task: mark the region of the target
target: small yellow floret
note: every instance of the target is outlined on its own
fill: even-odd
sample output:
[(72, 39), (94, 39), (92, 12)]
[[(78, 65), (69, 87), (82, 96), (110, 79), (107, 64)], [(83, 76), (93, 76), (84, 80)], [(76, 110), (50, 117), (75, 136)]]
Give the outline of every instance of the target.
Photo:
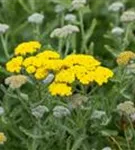
[(134, 53), (131, 51), (126, 51), (121, 53), (120, 53), (119, 57), (118, 55), (116, 62), (117, 60), (118, 65), (127, 65), (131, 59), (135, 59), (135, 53)]
[(19, 73), (21, 70), (21, 66), (23, 62), (23, 57), (19, 56), (17, 57), (15, 57), (11, 59), (11, 60), (7, 62), (6, 67), (7, 71), (14, 73), (14, 72)]
[(4, 144), (4, 141), (5, 143), (7, 139), (4, 133), (2, 132), (0, 132), (0, 144)]
[(26, 69), (26, 71), (30, 74), (35, 72), (36, 70), (36, 68), (35, 67), (31, 65), (32, 66), (28, 66)]
[(46, 70), (42, 67), (37, 69), (35, 74), (35, 78), (39, 80), (43, 79), (48, 75), (48, 71)]
[(57, 95), (64, 96), (68, 96), (72, 94), (72, 88), (65, 83), (54, 83), (56, 82), (52, 83), (49, 87), (49, 90), (52, 95)]
[(31, 41), (29, 42), (25, 42), (18, 45), (15, 49), (15, 55), (25, 55), (29, 53), (31, 54), (35, 52), (41, 48), (41, 44), (37, 41)]

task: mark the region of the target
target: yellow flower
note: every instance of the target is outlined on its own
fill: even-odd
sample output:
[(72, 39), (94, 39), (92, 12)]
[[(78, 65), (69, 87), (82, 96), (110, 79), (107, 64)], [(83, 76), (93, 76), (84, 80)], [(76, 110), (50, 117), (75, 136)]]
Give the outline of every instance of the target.
[(36, 57), (32, 56), (31, 56), (27, 58), (23, 61), (23, 66), (26, 67), (27, 67), (34, 64), (34, 62), (36, 59)]
[(64, 60), (64, 62), (65, 66), (70, 67), (74, 65), (81, 65), (91, 68), (89, 67), (98, 66), (100, 65), (100, 62), (95, 59), (94, 58), (93, 56), (80, 54), (71, 54), (73, 55), (68, 55)]
[(75, 76), (74, 72), (70, 69), (65, 69), (67, 70), (62, 70), (58, 73), (56, 74), (55, 81), (58, 82), (62, 82), (71, 83), (75, 81)]
[(134, 53), (131, 51), (127, 51), (120, 53), (119, 57), (118, 55), (116, 62), (117, 60), (118, 65), (127, 65), (128, 64), (130, 60), (135, 59), (135, 53)]
[(0, 144), (4, 144), (4, 141), (5, 143), (7, 139), (4, 133), (2, 132), (0, 132)]
[(5, 80), (5, 84), (9, 85), (10, 87), (14, 89), (19, 88), (28, 81), (26, 76), (22, 75), (13, 75), (11, 76), (6, 78)]
[(48, 71), (46, 70), (44, 70), (46, 69), (42, 67), (37, 69), (35, 74), (35, 78), (39, 80), (43, 79), (48, 75)]
[(60, 57), (60, 56), (57, 52), (50, 50), (45, 50), (45, 51), (38, 54), (37, 57), (38, 57), (42, 59), (59, 59)]
[(14, 73), (13, 72), (19, 73), (21, 70), (21, 66), (23, 62), (23, 57), (19, 56), (17, 57), (15, 57), (11, 59), (11, 60), (7, 62), (6, 67), (7, 71)]
[(108, 82), (108, 78), (114, 77), (113, 76), (114, 74), (113, 73), (110, 69), (100, 66), (98, 68), (97, 66), (97, 70), (96, 68), (94, 75), (95, 73), (95, 78), (94, 76), (95, 80), (94, 78), (95, 82), (97, 82), (100, 86), (104, 83), (107, 83)]
[(72, 94), (72, 88), (65, 83), (57, 83), (56, 82), (52, 83), (49, 87), (49, 90), (52, 95), (57, 95), (64, 96), (68, 96)]
[(36, 70), (36, 68), (35, 67), (31, 65), (32, 66), (28, 66), (26, 69), (26, 71), (30, 74), (35, 72)]
[(31, 41), (29, 42), (25, 42), (18, 45), (15, 49), (15, 55), (25, 55), (29, 53), (31, 54), (35, 52), (41, 48), (41, 44), (37, 41)]

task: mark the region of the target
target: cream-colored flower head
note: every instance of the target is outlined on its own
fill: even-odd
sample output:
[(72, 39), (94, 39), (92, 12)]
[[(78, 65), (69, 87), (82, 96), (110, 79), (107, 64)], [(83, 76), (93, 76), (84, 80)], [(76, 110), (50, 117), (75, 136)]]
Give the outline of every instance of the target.
[(73, 0), (72, 3), (72, 9), (75, 10), (73, 9), (77, 10), (84, 7), (87, 2), (86, 0)]
[(0, 34), (4, 34), (9, 28), (10, 27), (6, 24), (0, 24)]
[(35, 117), (40, 119), (41, 118), (42, 118), (44, 114), (49, 112), (49, 110), (46, 106), (42, 105), (40, 105), (36, 107), (31, 110), (32, 111), (32, 115), (35, 116)]
[(126, 11), (122, 14), (121, 19), (120, 17), (121, 22), (125, 22), (126, 23), (135, 21), (135, 11), (129, 10), (130, 11)]
[(105, 147), (101, 150), (113, 150), (109, 147)]
[(65, 20), (72, 23), (76, 21), (76, 16), (73, 14), (66, 14), (65, 16)]
[(4, 141), (5, 143), (7, 139), (4, 133), (2, 132), (0, 132), (0, 144), (4, 144)]
[(55, 10), (56, 13), (60, 13), (64, 11), (65, 9), (63, 6), (58, 4), (59, 5), (56, 5), (54, 10)]
[(73, 34), (74, 33), (79, 32), (79, 28), (77, 26), (69, 24), (70, 25), (66, 25), (61, 28), (58, 28), (53, 31), (50, 36), (52, 38), (56, 37), (61, 38), (66, 38), (68, 36)]
[(124, 33), (124, 29), (119, 27), (114, 27), (111, 32), (113, 35), (120, 36)]
[(135, 59), (135, 53), (134, 53), (131, 51), (127, 51), (120, 53), (120, 54), (117, 58), (116, 60), (118, 65), (127, 65), (128, 64), (130, 60)]
[(108, 10), (112, 12), (119, 12), (119, 11), (124, 9), (124, 4), (121, 2), (116, 2), (112, 3), (109, 7)]
[(14, 89), (19, 88), (28, 81), (26, 76), (22, 75), (13, 75), (11, 76), (6, 78), (5, 80), (5, 84), (9, 85), (10, 87)]
[(55, 116), (57, 118), (61, 118), (71, 114), (68, 108), (67, 108), (63, 106), (55, 106), (53, 110), (53, 116)]
[(123, 113), (126, 113), (128, 115), (134, 114), (135, 113), (135, 109), (134, 104), (132, 101), (126, 101), (122, 103), (121, 103), (117, 106), (117, 110)]
[(32, 15), (28, 17), (28, 22), (37, 24), (41, 24), (43, 21), (44, 17), (45, 16), (39, 13), (36, 13), (32, 14)]

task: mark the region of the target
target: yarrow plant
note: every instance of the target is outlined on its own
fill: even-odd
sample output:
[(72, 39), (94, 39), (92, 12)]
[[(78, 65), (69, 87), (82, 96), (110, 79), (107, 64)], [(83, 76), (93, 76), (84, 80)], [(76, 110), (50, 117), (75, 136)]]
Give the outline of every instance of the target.
[(0, 0), (0, 19), (2, 23), (0, 25), (0, 33), (1, 41), (0, 46), (1, 50), (0, 55), (0, 150), (89, 150), (135, 150), (135, 77), (135, 52), (134, 48), (135, 42), (134, 38), (135, 30), (134, 24), (135, 18), (134, 7), (134, 1), (130, 0), (109, 1), (71, 0), (44, 0), (31, 0), (27, 1), (21, 0), (18, 1)]
[[(40, 52), (35, 55), (29, 57), (25, 56), (28, 53), (33, 53), (37, 50), (34, 48), (39, 48), (41, 45), (37, 42), (30, 42), (26, 43), (23, 43), (18, 46), (15, 49), (15, 55), (19, 55), (14, 57), (9, 61), (6, 63), (7, 71), (14, 73), (21, 73), (24, 69), (28, 74), (32, 75), (38, 80), (44, 80), (51, 72), (54, 74), (54, 78), (53, 82), (49, 85), (49, 90), (52, 95), (56, 95), (67, 96), (71, 95), (73, 91), (72, 86), (73, 83), (77, 82), (77, 80), (82, 84), (86, 85), (95, 82), (100, 86), (104, 83), (107, 83), (109, 78), (113, 77), (113, 72), (109, 69), (100, 65), (101, 63), (92, 56), (88, 55), (78, 54), (73, 54), (66, 56), (63, 60), (57, 52), (50, 50), (45, 50), (44, 52)], [(6, 79), (6, 84), (10, 84), (9, 83), (11, 79)], [(14, 79), (18, 77), (14, 76)], [(9, 77), (9, 78), (13, 78), (13, 77)]]

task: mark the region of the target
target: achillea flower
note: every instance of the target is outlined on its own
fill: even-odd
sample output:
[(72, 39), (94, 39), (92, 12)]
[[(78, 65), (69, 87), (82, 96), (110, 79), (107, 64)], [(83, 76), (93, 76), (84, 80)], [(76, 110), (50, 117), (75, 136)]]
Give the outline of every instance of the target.
[(54, 10), (55, 10), (56, 13), (60, 13), (64, 11), (66, 9), (61, 5), (56, 5)]
[(7, 139), (4, 133), (2, 132), (0, 132), (0, 144), (4, 144), (4, 141), (5, 143)]
[(41, 48), (41, 44), (37, 41), (31, 41), (29, 42), (25, 42), (18, 45), (15, 49), (15, 55), (25, 55), (29, 53), (30, 54), (34, 53), (35, 52)]
[(0, 106), (0, 116), (4, 114), (5, 111), (3, 107)]
[(35, 73), (35, 78), (39, 80), (43, 79), (48, 75), (48, 71), (43, 67), (41, 67), (37, 69)]
[(88, 97), (87, 97), (84, 95), (77, 93), (79, 94), (75, 94), (69, 97), (68, 101), (69, 103), (69, 107), (72, 109), (74, 109), (78, 107), (81, 107), (83, 104), (84, 103), (88, 101)]
[(109, 7), (108, 10), (112, 12), (119, 12), (119, 11), (124, 9), (124, 4), (121, 2), (116, 2), (112, 3)]
[(87, 1), (85, 0), (73, 0), (72, 3), (72, 9), (78, 10), (79, 9), (84, 7)]
[(68, 96), (72, 94), (72, 88), (65, 83), (54, 83), (56, 82), (52, 83), (49, 87), (49, 90), (52, 95), (66, 96)]
[(96, 110), (92, 113), (91, 118), (92, 119), (101, 119), (106, 115), (105, 111), (100, 110)]
[(0, 24), (0, 34), (4, 34), (9, 28), (10, 27), (6, 24)]
[(65, 117), (71, 114), (71, 113), (68, 108), (67, 108), (63, 106), (55, 106), (53, 110), (53, 116), (57, 117), (55, 118), (60, 118)]
[(135, 113), (135, 109), (134, 104), (132, 101), (126, 101), (122, 103), (121, 103), (117, 106), (117, 110), (123, 113), (126, 113), (127, 115), (131, 115)]
[(34, 66), (31, 65), (26, 68), (27, 73), (28, 73), (30, 74), (35, 73), (36, 69)]
[(55, 82), (60, 82), (71, 83), (75, 81), (75, 75), (73, 71), (69, 69), (65, 69), (67, 70), (62, 70), (58, 73), (57, 73), (55, 78)]
[(120, 36), (124, 33), (124, 29), (123, 29), (119, 27), (114, 27), (116, 28), (113, 28), (111, 32), (112, 32), (113, 35)]
[(58, 28), (53, 31), (50, 36), (52, 38), (56, 37), (61, 38), (66, 38), (68, 36), (73, 34), (74, 33), (79, 32), (79, 28), (77, 26), (73, 25), (72, 25), (68, 24), (70, 25), (66, 25), (61, 28)]
[(120, 53), (119, 57), (118, 55), (116, 62), (117, 60), (118, 65), (127, 65), (128, 64), (130, 60), (135, 59), (135, 53), (134, 53), (131, 51), (127, 51)]
[(49, 112), (49, 110), (46, 106), (42, 105), (40, 105), (36, 107), (31, 110), (32, 111), (32, 115), (36, 117), (37, 118), (41, 119), (42, 118), (44, 114)]
[(17, 72), (15, 73), (20, 73), (22, 64), (23, 62), (23, 57), (19, 56), (15, 57), (14, 56), (11, 60), (6, 63), (6, 67), (7, 71), (11, 72), (12, 73)]
[(10, 87), (14, 89), (19, 88), (28, 81), (26, 76), (22, 75), (13, 75), (11, 76), (6, 78), (5, 80), (5, 84), (9, 85)]
[(99, 86), (100, 84), (100, 87), (103, 83), (107, 83), (108, 82), (108, 78), (114, 77), (113, 76), (114, 74), (113, 73), (110, 69), (100, 66), (96, 68), (98, 69), (95, 70), (95, 80), (94, 78), (95, 82), (97, 82)]
[(113, 150), (109, 147), (105, 147), (101, 150)]
[(28, 22), (37, 24), (41, 24), (43, 21), (44, 17), (45, 16), (39, 13), (36, 13), (32, 14), (32, 15), (28, 17)]
[(76, 21), (76, 16), (72, 14), (66, 14), (65, 19), (66, 21), (71, 22), (71, 23)]
[(41, 59), (59, 59), (60, 58), (60, 54), (57, 53), (57, 52), (50, 50), (45, 50), (45, 51), (40, 53), (35, 56), (38, 57)]
[(120, 22), (125, 22), (126, 23), (135, 21), (135, 11), (127, 10), (129, 11), (125, 11), (122, 15), (120, 19), (122, 21)]

